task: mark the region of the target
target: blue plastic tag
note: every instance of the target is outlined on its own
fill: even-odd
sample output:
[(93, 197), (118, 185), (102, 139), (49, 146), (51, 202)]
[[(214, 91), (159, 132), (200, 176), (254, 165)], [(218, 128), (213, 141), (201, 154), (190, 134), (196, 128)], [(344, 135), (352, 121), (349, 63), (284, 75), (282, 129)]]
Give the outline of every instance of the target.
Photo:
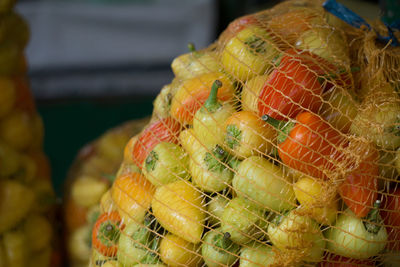
[[(349, 24), (354, 27), (359, 28), (364, 25), (370, 30), (373, 28), (361, 17), (343, 5), (339, 3), (334, 0), (328, 0), (323, 3), (323, 6), (325, 9), (327, 11)], [(377, 39), (381, 42), (387, 44), (391, 39), (391, 46), (400, 46), (400, 43), (394, 35), (393, 30), (394, 29), (400, 30), (400, 21), (396, 21), (389, 25), (385, 23), (386, 28), (387, 26), (389, 36), (382, 36), (377, 32)]]

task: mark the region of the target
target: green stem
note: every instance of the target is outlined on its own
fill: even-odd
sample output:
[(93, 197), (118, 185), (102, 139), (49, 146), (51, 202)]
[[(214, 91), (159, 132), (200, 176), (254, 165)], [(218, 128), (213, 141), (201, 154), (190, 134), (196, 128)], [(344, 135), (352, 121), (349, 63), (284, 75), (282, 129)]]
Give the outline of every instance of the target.
[(239, 159), (232, 157), (230, 161), (229, 159), (228, 165), (235, 171), (238, 171), (238, 168), (241, 162)]
[(195, 45), (194, 44), (190, 42), (189, 44), (188, 42), (188, 46), (189, 52), (196, 52)]
[(231, 247), (233, 242), (232, 242), (230, 238), (231, 236), (229, 232), (225, 232), (222, 236), (222, 234), (217, 234), (214, 238), (214, 242), (215, 246), (224, 250), (229, 250)]
[(366, 230), (370, 233), (375, 234), (377, 234), (379, 231), (381, 227), (380, 223), (382, 222), (381, 218), (379, 216), (379, 208), (381, 204), (381, 202), (380, 200), (376, 200), (376, 203), (375, 201), (374, 206), (366, 217), (366, 221), (363, 222)]
[(107, 221), (100, 225), (99, 230), (98, 238), (101, 242), (103, 244), (108, 247), (110, 247), (114, 245), (118, 240), (120, 235), (120, 231), (118, 226), (114, 224), (117, 222)]
[(263, 115), (262, 118), (262, 120), (266, 122), (278, 130), (278, 136), (277, 138), (278, 144), (283, 143), (286, 139), (293, 128), (296, 124), (294, 122), (290, 121), (283, 121), (277, 120), (267, 115)]
[(217, 96), (218, 90), (221, 86), (222, 88), (222, 82), (216, 79), (212, 85), (211, 90), (209, 96), (205, 102), (203, 106), (205, 109), (212, 113), (222, 105), (218, 102)]

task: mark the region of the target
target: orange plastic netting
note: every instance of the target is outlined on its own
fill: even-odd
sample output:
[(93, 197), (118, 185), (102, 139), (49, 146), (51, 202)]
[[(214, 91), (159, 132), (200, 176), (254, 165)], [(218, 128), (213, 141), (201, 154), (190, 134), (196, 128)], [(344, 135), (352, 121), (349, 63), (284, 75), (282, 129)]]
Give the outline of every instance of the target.
[[(319, 1), (288, 1), (267, 10), (234, 20), (217, 40), (207, 48), (177, 57), (172, 63), (175, 79), (163, 88), (154, 103), (154, 111), (151, 122), (126, 147), (127, 153), (122, 164), (139, 166), (140, 171), (119, 172), (112, 187), (102, 198), (100, 215), (92, 233), (92, 266), (345, 266), (400, 266), (400, 191), (398, 179), (400, 168), (400, 104), (398, 92), (400, 81), (400, 48), (377, 42), (375, 31), (353, 28), (325, 11)], [(385, 27), (378, 22), (373, 22), (376, 31), (385, 34)]]

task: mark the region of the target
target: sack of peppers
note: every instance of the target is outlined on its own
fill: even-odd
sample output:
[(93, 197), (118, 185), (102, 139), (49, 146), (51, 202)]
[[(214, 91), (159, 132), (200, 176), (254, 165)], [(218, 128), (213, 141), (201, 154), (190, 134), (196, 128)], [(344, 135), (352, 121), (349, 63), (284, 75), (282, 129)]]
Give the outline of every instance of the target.
[(400, 266), (400, 111), (400, 48), (396, 44), (400, 32), (388, 28), (378, 21), (357, 28), (344, 22), (323, 7), (322, 2), (308, 1), (287, 1), (267, 10), (240, 18), (232, 22), (214, 44), (203, 50), (196, 50), (192, 44), (189, 52), (174, 59), (171, 66), (175, 76), (174, 80), (163, 88), (155, 100), (152, 120), (139, 135), (128, 141), (122, 166), (138, 166), (117, 174), (111, 189), (101, 199), (101, 213), (93, 228), (91, 266), (115, 267), (150, 266)]
[(91, 234), (93, 225), (99, 216), (100, 210), (99, 204), (102, 196), (110, 187), (120, 166), (123, 156), (125, 145), (132, 135), (136, 134), (148, 123), (148, 119), (131, 120), (109, 130), (95, 140), (84, 146), (80, 151), (70, 169), (65, 185), (63, 215), (64, 223), (64, 235), (68, 258), (68, 266), (74, 267), (87, 266), (90, 258), (91, 240)]
[(5, 1), (0, 2), (0, 147), (0, 267), (38, 267), (57, 266), (59, 259), (56, 250), (57, 244), (54, 240), (54, 215), (55, 196), (52, 188), (49, 162), (42, 148), (44, 128), (41, 118), (37, 112), (30, 90), (24, 53), (30, 35), (28, 26), (24, 19), (12, 10), (14, 1)]

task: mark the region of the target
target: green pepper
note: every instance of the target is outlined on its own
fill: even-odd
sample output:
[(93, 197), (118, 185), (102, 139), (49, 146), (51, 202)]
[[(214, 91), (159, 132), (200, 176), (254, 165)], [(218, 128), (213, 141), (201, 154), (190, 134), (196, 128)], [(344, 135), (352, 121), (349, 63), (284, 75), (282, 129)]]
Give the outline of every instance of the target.
[(159, 186), (176, 181), (182, 179), (187, 180), (191, 177), (188, 171), (189, 163), (189, 158), (187, 154), (182, 147), (173, 143), (166, 142), (162, 142), (157, 144), (149, 154), (143, 164), (143, 173), (150, 182), (155, 186)]
[(322, 260), (326, 243), (318, 224), (312, 219), (310, 217), (297, 214), (297, 210), (293, 210), (282, 214), (277, 215), (268, 226), (268, 235), (274, 246), (284, 252), (292, 252), (302, 258), (298, 260), (302, 260), (312, 262), (318, 262)]
[(334, 226), (328, 230), (327, 235), (328, 243), (327, 247), (329, 251), (337, 255), (358, 259), (366, 259), (377, 255), (385, 248), (388, 237), (387, 232), (382, 219), (379, 214), (380, 199), (374, 203), (374, 207), (365, 218), (357, 218), (352, 211), (348, 209), (338, 217)]
[(240, 197), (246, 198), (249, 202), (260, 207), (276, 211), (281, 211), (291, 209), (296, 206), (295, 199), (295, 194), (291, 185), (285, 176), (282, 169), (262, 157), (256, 156), (251, 156), (241, 162), (235, 175), (232, 182), (233, 187)]
[(253, 244), (242, 248), (240, 254), (240, 267), (250, 267), (269, 266), (273, 265), (275, 263), (275, 259), (274, 258), (275, 254), (271, 247), (271, 246), (263, 244)]
[(220, 224), (220, 221), (224, 210), (229, 201), (229, 199), (225, 196), (219, 194), (217, 195), (212, 197), (212, 198), (207, 204), (208, 219), (207, 220), (210, 224), (210, 225), (215, 227), (216, 226)]
[(208, 267), (215, 267), (223, 265), (232, 265), (238, 258), (238, 253), (240, 249), (239, 245), (232, 242), (229, 232), (222, 233), (221, 228), (219, 228), (210, 231), (204, 236), (203, 240), (202, 249), (201, 249), (204, 260)]
[(254, 239), (262, 238), (261, 237), (266, 234), (267, 225), (268, 223), (265, 214), (263, 210), (251, 205), (242, 198), (235, 198), (230, 200), (223, 212), (221, 220), (221, 228), (223, 232), (228, 232), (231, 236), (231, 240), (239, 244), (244, 244)]
[(212, 85), (210, 93), (208, 98), (205, 102), (203, 106), (197, 111), (193, 120), (193, 129), (195, 134), (203, 145), (206, 147), (211, 147), (217, 144), (224, 144), (224, 124), (227, 119), (235, 112), (235, 108), (231, 103), (227, 102), (223, 103), (223, 104), (219, 102), (217, 96), (218, 90), (222, 85), (222, 81), (216, 80)]
[(154, 264), (159, 262), (158, 258), (157, 253), (159, 245), (159, 238), (156, 238), (152, 232), (149, 228), (155, 218), (146, 217), (143, 225), (135, 222), (132, 222), (126, 226), (120, 236), (118, 247), (117, 257), (119, 262), (125, 267), (133, 266), (140, 263), (147, 263)]
[(210, 152), (206, 149), (202, 147), (197, 150), (193, 155), (189, 162), (189, 166), (193, 181), (198, 187), (207, 192), (216, 192), (221, 191), (227, 188), (231, 183), (233, 177), (233, 173), (228, 166), (228, 163), (230, 159), (229, 155), (223, 148), (217, 145)]
[(23, 232), (19, 230), (15, 230), (4, 233), (3, 238), (3, 242), (7, 265), (5, 266), (12, 267), (25, 267), (28, 262), (28, 250), (27, 241)]

